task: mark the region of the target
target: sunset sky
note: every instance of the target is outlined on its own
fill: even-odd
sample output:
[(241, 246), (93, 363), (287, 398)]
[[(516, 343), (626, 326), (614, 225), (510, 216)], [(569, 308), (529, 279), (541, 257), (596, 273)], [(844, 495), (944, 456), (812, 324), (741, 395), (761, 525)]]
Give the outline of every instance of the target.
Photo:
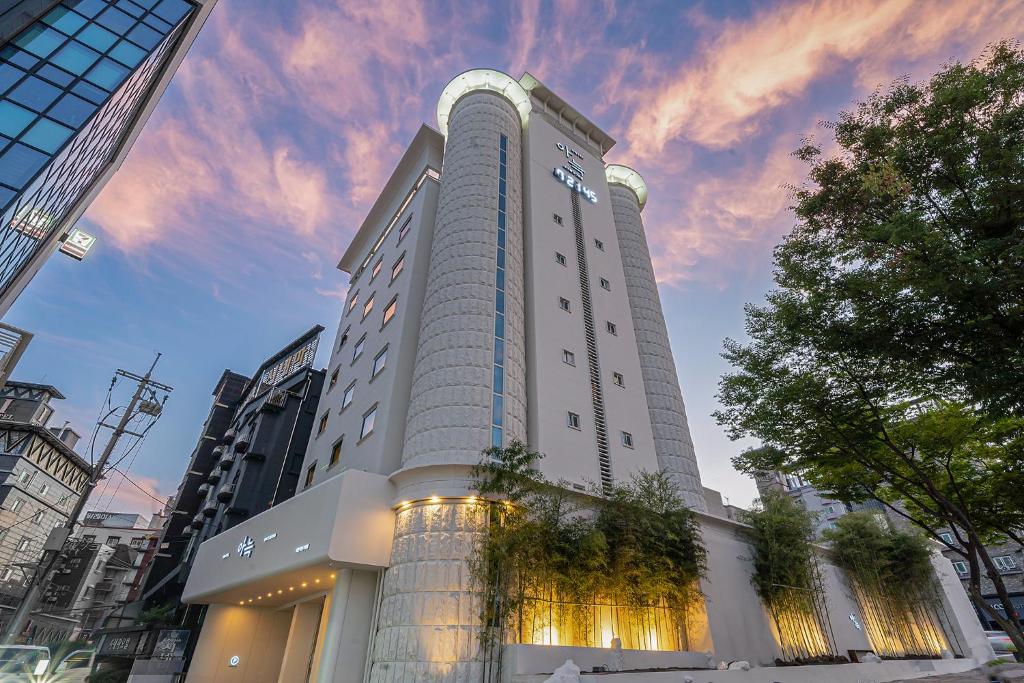
[[(792, 225), (787, 186), (800, 185), (806, 169), (790, 153), (805, 135), (829, 140), (820, 124), (901, 74), (920, 81), (950, 59), (971, 60), (993, 41), (1022, 35), (1024, 4), (1018, 1), (923, 0), (760, 2), (600, 2), (593, 0), (512, 3), (312, 0), (221, 0), (123, 167), (82, 221), (100, 240), (83, 264), (58, 255), (45, 266), (5, 319), (37, 335), (14, 378), (54, 384), (67, 396), (56, 413), (88, 437), (117, 367), (143, 373), (159, 349), (158, 379), (175, 387), (164, 415), (133, 462), (131, 477), (158, 499), (174, 492), (210, 406), (211, 392), (225, 367), (247, 375), (266, 357), (317, 322), (329, 330), (317, 362), (325, 364), (348, 281), (334, 266), (420, 123), (434, 124), (437, 98), (449, 78), (472, 67), (498, 68), (517, 78), (528, 70), (618, 140), (606, 160), (633, 166), (644, 175), (651, 193), (644, 215), (703, 480), (736, 504), (747, 505), (756, 493), (752, 481), (733, 471), (728, 459), (750, 444), (730, 442), (711, 417), (718, 378), (727, 368), (719, 356), (722, 338), (743, 336), (743, 303), (760, 300), (771, 284), (771, 248)], [(151, 513), (158, 505), (135, 487), (113, 481), (92, 507)]]

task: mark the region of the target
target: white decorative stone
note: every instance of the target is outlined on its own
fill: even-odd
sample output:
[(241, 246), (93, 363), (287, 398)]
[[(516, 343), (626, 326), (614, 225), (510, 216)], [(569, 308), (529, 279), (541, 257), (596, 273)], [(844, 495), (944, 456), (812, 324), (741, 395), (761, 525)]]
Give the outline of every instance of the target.
[(564, 664), (559, 667), (553, 672), (552, 676), (545, 680), (544, 683), (580, 683), (581, 668), (575, 664), (572, 659), (568, 659)]
[(717, 664), (717, 665), (716, 669), (722, 671), (726, 670), (730, 667), (729, 666), (726, 662), (722, 661)]
[(624, 656), (622, 650), (622, 645), (621, 638), (616, 637), (611, 640), (611, 651), (607, 667), (609, 671), (617, 672), (624, 670)]
[(747, 661), (734, 661), (728, 665), (728, 670), (749, 671), (751, 667), (750, 663)]
[(882, 659), (874, 653), (869, 652), (859, 659), (864, 663), (881, 663)]

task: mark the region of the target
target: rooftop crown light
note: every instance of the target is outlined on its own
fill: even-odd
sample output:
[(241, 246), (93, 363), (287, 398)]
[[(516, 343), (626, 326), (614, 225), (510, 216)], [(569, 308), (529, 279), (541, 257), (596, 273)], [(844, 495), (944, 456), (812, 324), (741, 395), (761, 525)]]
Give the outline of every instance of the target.
[(609, 184), (620, 184), (626, 186), (636, 194), (641, 211), (646, 204), (648, 193), (647, 187), (641, 175), (633, 169), (623, 165), (611, 164), (606, 167), (606, 177)]
[(529, 95), (519, 83), (503, 72), (489, 69), (474, 69), (463, 73), (452, 79), (445, 87), (439, 99), (437, 110), (438, 127), (442, 135), (447, 135), (448, 123), (454, 105), (463, 95), (476, 90), (486, 90), (498, 93), (510, 101), (517, 109), (523, 126), (525, 127), (532, 107)]

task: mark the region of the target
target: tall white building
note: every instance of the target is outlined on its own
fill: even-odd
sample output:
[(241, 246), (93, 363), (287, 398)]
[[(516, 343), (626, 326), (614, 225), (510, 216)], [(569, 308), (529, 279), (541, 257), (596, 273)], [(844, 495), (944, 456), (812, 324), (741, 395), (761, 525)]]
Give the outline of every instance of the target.
[[(708, 515), (641, 216), (648, 192), (639, 172), (603, 160), (615, 140), (528, 73), (519, 82), (498, 71), (472, 70), (453, 78), (439, 98), (436, 129), (420, 128), (338, 265), (351, 279), (304, 465), (304, 485), (299, 495), (202, 544), (182, 599), (210, 605), (190, 669), (189, 681), (374, 681), (482, 681), (479, 641), (480, 606), (465, 562), (485, 524), (484, 506), (476, 503), (471, 472), (486, 448), (519, 439), (546, 456), (538, 464), (546, 478), (588, 491), (645, 470), (669, 473), (689, 507), (724, 527), (706, 532), (706, 538), (722, 537), (720, 552), (736, 564), (735, 523)], [(751, 593), (748, 575), (736, 586), (721, 584), (723, 619), (752, 623), (740, 605)], [(755, 636), (737, 632), (735, 642), (774, 656), (768, 627)]]

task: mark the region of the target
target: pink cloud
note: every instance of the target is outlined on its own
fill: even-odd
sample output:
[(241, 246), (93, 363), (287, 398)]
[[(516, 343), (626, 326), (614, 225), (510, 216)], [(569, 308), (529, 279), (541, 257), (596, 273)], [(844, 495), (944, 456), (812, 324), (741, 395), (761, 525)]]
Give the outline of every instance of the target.
[(933, 3), (926, 0), (879, 0), (873, 3), (845, 0), (826, 0), (818, 2), (789, 2), (763, 9), (747, 20), (703, 21), (709, 35), (703, 40), (697, 58), (674, 69), (662, 82), (642, 86), (629, 95), (637, 105), (625, 134), (634, 155), (650, 159), (676, 138), (715, 148), (729, 147), (757, 133), (764, 124), (763, 116), (777, 108), (797, 101), (813, 82), (836, 71), (843, 64), (854, 64), (863, 79), (886, 80), (898, 74), (908, 60), (943, 58), (952, 46), (968, 46), (975, 51), (986, 42), (1008, 36), (1024, 27), (1024, 5), (993, 1)]
[(126, 478), (118, 469), (109, 473), (104, 483), (91, 498), (87, 509), (114, 512), (136, 513), (146, 515), (150, 515), (163, 509), (169, 494), (162, 494), (159, 489), (165, 487), (155, 478), (131, 472)]

